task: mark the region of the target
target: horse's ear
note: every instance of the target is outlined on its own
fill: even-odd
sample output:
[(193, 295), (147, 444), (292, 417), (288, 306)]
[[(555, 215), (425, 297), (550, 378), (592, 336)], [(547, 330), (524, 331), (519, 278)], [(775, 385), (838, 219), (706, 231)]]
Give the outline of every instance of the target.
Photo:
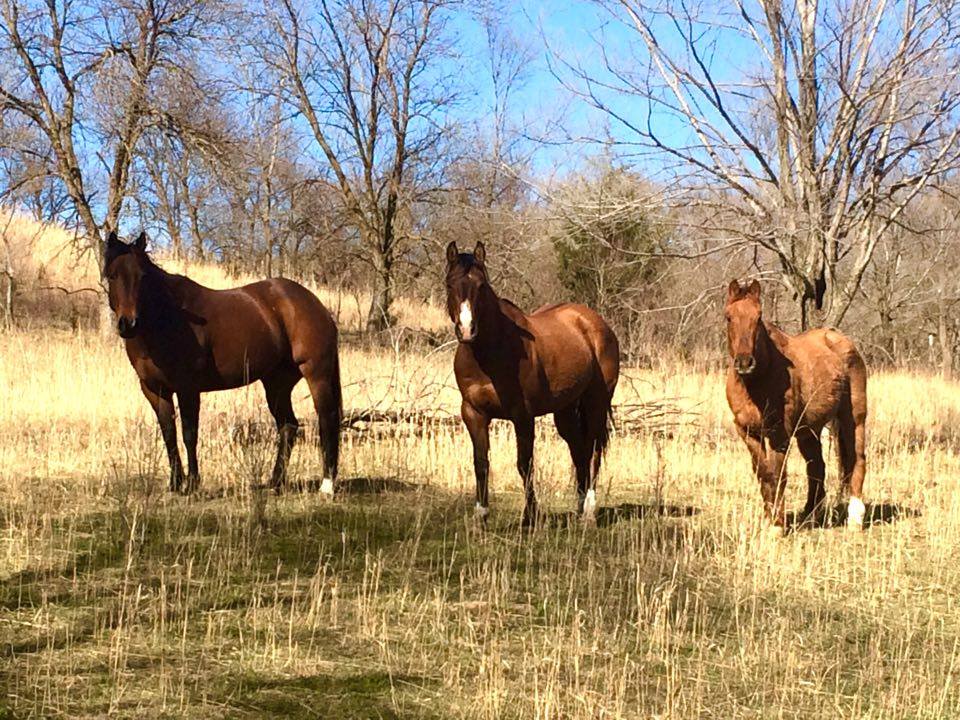
[(448, 245), (446, 249), (446, 257), (448, 265), (453, 264), (458, 260), (459, 252), (455, 241), (451, 241)]
[(739, 282), (737, 279), (732, 279), (728, 287), (728, 301), (736, 300), (740, 296), (741, 290)]
[(133, 244), (135, 248), (141, 251), (146, 251), (147, 238), (145, 232), (142, 230), (136, 239)]
[(485, 247), (483, 241), (478, 241), (475, 247), (473, 254), (476, 262), (481, 265), (485, 265), (486, 255)]
[(117, 246), (120, 242), (115, 231), (111, 231), (108, 236), (106, 242), (106, 246), (109, 247), (113, 246)]
[(759, 281), (756, 279), (754, 279), (749, 286), (747, 290), (747, 294), (753, 297), (758, 300), (760, 299), (761, 291), (761, 287)]

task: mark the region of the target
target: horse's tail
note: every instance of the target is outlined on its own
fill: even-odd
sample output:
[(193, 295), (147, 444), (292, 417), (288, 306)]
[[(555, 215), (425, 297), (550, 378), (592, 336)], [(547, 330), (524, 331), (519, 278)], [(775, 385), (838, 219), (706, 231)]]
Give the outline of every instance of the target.
[(339, 348), (337, 344), (334, 352), (333, 369), (331, 382), (333, 389), (334, 396), (337, 413), (337, 427), (339, 428), (342, 424), (344, 415), (340, 367), (339, 358)]
[(598, 314), (595, 319), (599, 322), (600, 335), (595, 346), (595, 355), (597, 366), (597, 379), (602, 400), (602, 420), (597, 430), (592, 461), (592, 475), (595, 482), (608, 445), (614, 422), (612, 403), (619, 376), (620, 357), (619, 342), (612, 330)]
[(323, 446), (324, 462), (328, 477), (335, 481), (338, 473), (340, 442), (343, 418), (343, 406), (338, 344), (334, 335), (332, 366), (329, 381), (331, 395), (326, 417), (320, 417), (321, 431), (321, 438)]
[(840, 409), (834, 421), (834, 429), (836, 433), (842, 492), (852, 492), (855, 497), (860, 496), (864, 479), (865, 467), (865, 427), (867, 412), (867, 369), (862, 357), (856, 349), (852, 349), (848, 358), (849, 375), (847, 387), (841, 400)]
[(604, 412), (603, 420), (598, 430), (594, 443), (592, 462), (592, 475), (595, 479), (599, 473), (601, 464), (609, 443), (610, 435), (613, 424), (612, 394), (606, 398), (606, 405)]

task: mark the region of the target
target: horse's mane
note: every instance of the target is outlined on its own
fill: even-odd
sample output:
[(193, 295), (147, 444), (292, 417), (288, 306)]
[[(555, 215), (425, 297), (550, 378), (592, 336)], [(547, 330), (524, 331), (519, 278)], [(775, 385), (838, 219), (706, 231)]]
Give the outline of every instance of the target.
[(526, 314), (516, 303), (509, 299), (503, 297), (499, 297), (499, 300), (505, 303), (514, 309), (521, 313)]
[(104, 255), (104, 272), (114, 260), (122, 256), (130, 254), (139, 255), (145, 262), (148, 270), (157, 270), (163, 272), (163, 270), (153, 259), (150, 252), (145, 249), (139, 249), (130, 244), (119, 242), (115, 243), (107, 243)]

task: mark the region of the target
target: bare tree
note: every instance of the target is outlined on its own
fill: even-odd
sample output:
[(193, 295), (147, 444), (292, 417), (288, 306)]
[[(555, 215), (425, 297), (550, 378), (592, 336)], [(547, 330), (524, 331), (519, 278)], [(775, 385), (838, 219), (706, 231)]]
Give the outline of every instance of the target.
[[(170, 113), (164, 109), (163, 93), (154, 90), (176, 74), (179, 82), (189, 81), (183, 68), (194, 66), (189, 58), (199, 53), (200, 42), (214, 13), (215, 4), (201, 0), (122, 0), (79, 2), (68, 0), (0, 0), (0, 60), (7, 64), (0, 76), (0, 111), (18, 114), (37, 130), (49, 145), (51, 170), (64, 187), (72, 203), (87, 248), (100, 255), (99, 229), (118, 229), (137, 146), (147, 127), (163, 124), (172, 126)], [(93, 153), (88, 148), (100, 145), (100, 151)]]
[(669, 162), (687, 191), (687, 202), (708, 206), (716, 234), (758, 244), (775, 258), (780, 276), (797, 296), (802, 326), (815, 319), (838, 325), (847, 313), (880, 240), (921, 192), (960, 166), (960, 56), (960, 11), (956, 2), (857, 0), (829, 4), (811, 0), (724, 0), (718, 3), (624, 0), (598, 0), (630, 38), (635, 55), (627, 59), (599, 43), (600, 63), (568, 62), (574, 89), (616, 121), (620, 129), (615, 134), (623, 145)]
[(446, 43), (448, 17), (454, 4), (449, 0), (324, 0), (318, 4), (279, 0), (267, 17), (268, 28), (260, 42), (266, 62), (280, 80), (275, 89), (306, 122), (340, 192), (342, 203), (356, 230), (361, 258), (371, 266), (374, 278), (374, 292), (367, 323), (369, 329), (380, 329), (389, 324), (397, 264), (402, 255), (407, 210), (419, 195), (431, 188), (441, 156), (438, 149), (447, 132), (445, 112), (454, 100), (452, 84), (439, 58), (452, 52)]

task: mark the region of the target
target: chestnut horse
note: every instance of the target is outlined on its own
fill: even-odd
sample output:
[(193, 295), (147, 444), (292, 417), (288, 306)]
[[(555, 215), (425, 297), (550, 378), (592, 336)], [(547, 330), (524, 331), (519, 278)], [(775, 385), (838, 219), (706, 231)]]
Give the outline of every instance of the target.
[(301, 378), (306, 378), (318, 417), (325, 469), (321, 491), (331, 495), (337, 474), (340, 424), (342, 414), (336, 324), (328, 311), (310, 291), (290, 280), (274, 278), (227, 290), (211, 290), (186, 277), (165, 272), (146, 254), (146, 239), (142, 233), (134, 243), (123, 243), (111, 232), (105, 248), (104, 274), (107, 280), (110, 306), (117, 318), (117, 330), (124, 339), (128, 357), (140, 380), (141, 390), (156, 413), (170, 463), (170, 491), (181, 491), (184, 475), (177, 443), (173, 396), (177, 396), (188, 460), (187, 493), (198, 487), (197, 436), (201, 392), (237, 388), (260, 380), (264, 387), (268, 405), (280, 435), (271, 482), (278, 493), (285, 482), (287, 465), (297, 434), (298, 422), (291, 405), (291, 392)]
[(489, 425), (492, 418), (509, 419), (516, 429), (517, 467), (523, 481), (526, 499), (522, 525), (531, 526), (536, 522), (536, 502), (533, 480), (534, 417), (552, 413), (557, 429), (569, 448), (576, 471), (578, 511), (587, 521), (595, 518), (595, 481), (608, 440), (608, 419), (619, 372), (619, 343), (613, 332), (599, 315), (585, 306), (567, 303), (545, 306), (528, 316), (510, 301), (498, 297), (489, 283), (484, 245), (479, 242), (473, 253), (459, 253), (453, 241), (446, 250), (447, 307), (459, 342), (453, 367), (462, 397), (461, 415), (472, 440), (476, 486), (476, 514), (483, 520), (488, 515)]
[(785, 527), (784, 494), (786, 483), (785, 461), (790, 439), (794, 439), (807, 464), (808, 491), (804, 519), (812, 519), (823, 504), (825, 470), (820, 433), (831, 421), (836, 429), (841, 475), (841, 493), (849, 493), (847, 527), (862, 528), (865, 511), (861, 496), (865, 473), (865, 424), (867, 413), (866, 366), (853, 342), (835, 329), (815, 329), (792, 337), (762, 319), (759, 281), (742, 288), (736, 279), (729, 285), (725, 311), (731, 365), (726, 382), (726, 394), (739, 433), (750, 451), (753, 467), (760, 484), (766, 515), (779, 528)]

